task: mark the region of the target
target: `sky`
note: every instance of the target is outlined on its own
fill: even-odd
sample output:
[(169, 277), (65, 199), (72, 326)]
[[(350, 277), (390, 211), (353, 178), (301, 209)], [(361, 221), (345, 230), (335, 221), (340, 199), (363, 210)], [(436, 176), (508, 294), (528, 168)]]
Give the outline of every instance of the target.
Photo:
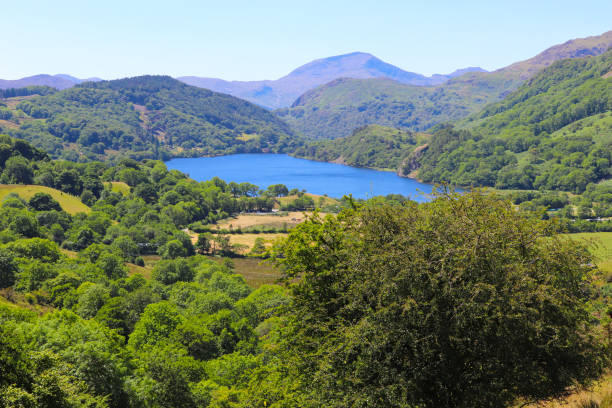
[(405, 70), (424, 74), (447, 73), (466, 66), (477, 66), (492, 70), (529, 58), (551, 46), (575, 38), (597, 35), (612, 29), (612, 0), (528, 0), (497, 1), (383, 0), (268, 1), (264, 0), (171, 1), (109, 0), (20, 0), (2, 2), (0, 32), (0, 79), (15, 79), (31, 75), (64, 73), (82, 78), (97, 77), (108, 79), (146, 74), (191, 75), (237, 80), (276, 79), (314, 59), (357, 51), (368, 52)]

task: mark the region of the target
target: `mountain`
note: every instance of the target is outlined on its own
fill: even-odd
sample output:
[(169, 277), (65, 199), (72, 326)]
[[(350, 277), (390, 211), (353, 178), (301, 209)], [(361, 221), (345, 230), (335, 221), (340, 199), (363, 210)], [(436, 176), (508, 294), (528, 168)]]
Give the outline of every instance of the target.
[(461, 129), (444, 128), (434, 134), (420, 160), (419, 178), (428, 181), (448, 181), (461, 185), (480, 185), (511, 189), (538, 189), (571, 191), (577, 193), (583, 193), (589, 186), (612, 178), (612, 78), (609, 74), (612, 69), (612, 50), (598, 57), (570, 59), (555, 62), (527, 81), (516, 91), (500, 102), (488, 106), (480, 112), (459, 123)]
[(459, 72), (442, 84), (431, 87), (414, 86), (389, 79), (343, 79), (335, 80), (304, 93), (288, 108), (276, 110), (277, 114), (294, 128), (310, 138), (336, 138), (350, 135), (353, 129), (370, 124), (379, 124), (407, 130), (423, 131), (439, 123), (459, 120), (477, 112), (487, 104), (499, 101), (515, 90), (526, 80), (543, 68), (560, 59), (600, 55), (612, 46), (612, 30), (599, 36), (574, 40), (552, 47), (532, 58), (493, 72)]
[[(457, 74), (437, 75), (429, 77), (406, 71), (385, 62), (368, 53), (355, 52), (348, 54), (341, 55), (316, 60), (297, 68), (287, 75), (277, 80), (253, 81), (225, 81), (220, 79), (189, 76), (177, 78), (188, 84), (230, 94), (271, 109), (291, 106), (297, 97), (309, 90), (339, 78), (388, 78), (403, 83), (421, 86), (440, 84)], [(482, 69), (473, 67), (458, 71), (482, 71)]]
[(518, 62), (493, 72), (508, 75), (516, 75), (523, 80), (528, 79), (544, 68), (559, 60), (573, 58), (578, 58), (601, 55), (612, 47), (612, 30), (602, 34), (602, 35), (570, 40), (562, 44), (556, 45), (547, 49), (534, 57), (524, 61)]
[(214, 155), (238, 152), (276, 151), (294, 143), (296, 137), (288, 126), (269, 111), (232, 96), (190, 86), (169, 77), (161, 76), (143, 76), (110, 81), (88, 82), (51, 94), (10, 98), (2, 101), (5, 106), (0, 106), (0, 130), (12, 136), (27, 140), (51, 153), (53, 157), (63, 157), (76, 161), (129, 155), (136, 158), (199, 155)]
[(37, 75), (14, 80), (4, 80), (0, 79), (0, 89), (21, 88), (32, 86), (47, 86), (61, 90), (69, 88), (77, 84), (90, 81), (100, 81), (100, 78), (95, 78), (81, 79), (70, 76), (71, 75), (61, 74), (54, 75), (40, 74), (42, 75)]

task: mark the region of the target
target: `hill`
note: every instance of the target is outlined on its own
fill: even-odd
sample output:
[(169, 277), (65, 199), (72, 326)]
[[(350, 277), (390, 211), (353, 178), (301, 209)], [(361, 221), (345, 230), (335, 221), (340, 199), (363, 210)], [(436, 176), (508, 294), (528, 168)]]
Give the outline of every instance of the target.
[(435, 133), (420, 161), (419, 177), (426, 181), (449, 181), (462, 185), (483, 185), (501, 188), (547, 189), (583, 192), (590, 185), (611, 178), (610, 165), (612, 160), (612, 79), (607, 75), (612, 68), (612, 50), (598, 57), (557, 61), (542, 71), (501, 102), (488, 106), (480, 113), (461, 122), (462, 130), (445, 128)]
[(4, 107), (0, 107), (0, 113), (4, 112), (0, 127), (5, 133), (30, 141), (38, 147), (42, 147), (54, 157), (63, 157), (74, 161), (105, 158), (128, 154), (133, 157), (168, 157), (172, 155), (213, 155), (237, 152), (277, 150), (291, 143), (294, 136), (288, 125), (271, 113), (250, 103), (231, 96), (189, 86), (169, 77), (159, 76), (143, 76), (111, 81), (88, 82), (48, 95), (10, 98), (3, 101)]
[(600, 55), (612, 46), (612, 30), (599, 36), (574, 40), (552, 47), (530, 59), (493, 72), (469, 72), (450, 79), (442, 84), (436, 86), (418, 87), (386, 79), (345, 79), (335, 80), (311, 90), (299, 97), (291, 107), (277, 110), (277, 114), (294, 128), (310, 138), (334, 138), (350, 135), (354, 128), (370, 124), (379, 124), (409, 130), (423, 131), (439, 123), (459, 120), (477, 112), (487, 104), (500, 101), (541, 69), (560, 59)]
[(482, 71), (481, 68), (472, 67), (459, 70), (447, 75), (435, 75), (429, 77), (406, 71), (383, 61), (370, 54), (361, 52), (349, 53), (316, 60), (297, 68), (287, 75), (277, 80), (253, 81), (226, 81), (214, 78), (205, 78), (190, 76), (177, 78), (188, 84), (230, 94), (247, 100), (265, 107), (275, 109), (289, 106), (303, 93), (318, 86), (339, 78), (388, 78), (402, 83), (420, 86), (439, 84), (465, 71)]
[(63, 74), (51, 75), (45, 74), (42, 74), (14, 80), (8, 80), (0, 79), (0, 89), (21, 88), (32, 86), (46, 86), (60, 90), (69, 88), (80, 83), (92, 81), (100, 81), (100, 78), (79, 79), (69, 75)]
[(86, 213), (90, 212), (90, 208), (81, 202), (79, 198), (73, 195), (62, 192), (56, 189), (44, 186), (34, 185), (6, 185), (0, 184), (0, 201), (9, 194), (16, 194), (23, 199), (28, 200), (38, 193), (42, 193), (50, 195), (55, 200), (56, 200), (64, 211), (72, 215), (79, 213)]
[(377, 125), (369, 125), (354, 130), (350, 136), (331, 140), (320, 140), (298, 148), (295, 152), (296, 156), (314, 160), (340, 163), (358, 167), (376, 168), (395, 171), (406, 157), (419, 146), (423, 146), (429, 139), (429, 135), (418, 133)]

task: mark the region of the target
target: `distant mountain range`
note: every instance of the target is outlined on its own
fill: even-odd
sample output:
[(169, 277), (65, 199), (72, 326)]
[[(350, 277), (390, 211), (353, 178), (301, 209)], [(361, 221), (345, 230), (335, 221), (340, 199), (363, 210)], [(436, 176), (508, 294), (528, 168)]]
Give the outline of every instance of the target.
[(6, 80), (0, 79), (0, 89), (21, 88), (32, 86), (47, 86), (61, 90), (69, 88), (77, 84), (85, 82), (92, 82), (101, 81), (101, 79), (94, 77), (95, 78), (80, 79), (69, 75), (63, 74), (50, 75), (46, 74), (41, 74), (14, 80)]
[(601, 35), (573, 40), (554, 46), (531, 58), (492, 72), (468, 72), (447, 80), (440, 85), (427, 87), (405, 84), (391, 78), (338, 79), (305, 92), (288, 108), (277, 110), (277, 114), (303, 135), (312, 138), (336, 138), (350, 135), (355, 128), (375, 124), (396, 127), (401, 129), (423, 131), (438, 123), (456, 121), (482, 109), (486, 104), (499, 101), (515, 90), (528, 79), (556, 61), (563, 59), (601, 55), (612, 46), (612, 30)]
[(309, 90), (339, 78), (355, 78), (359, 79), (376, 78), (388, 78), (401, 83), (419, 86), (436, 85), (443, 83), (450, 79), (468, 72), (486, 72), (482, 68), (474, 67), (464, 68), (447, 75), (436, 74), (430, 77), (415, 73), (406, 71), (385, 62), (370, 54), (361, 52), (352, 53), (315, 60), (296, 69), (287, 75), (277, 80), (249, 81), (227, 81), (215, 78), (206, 78), (190, 76), (176, 78), (181, 81), (191, 85), (229, 94), (272, 109), (287, 107), (294, 103), (297, 98)]

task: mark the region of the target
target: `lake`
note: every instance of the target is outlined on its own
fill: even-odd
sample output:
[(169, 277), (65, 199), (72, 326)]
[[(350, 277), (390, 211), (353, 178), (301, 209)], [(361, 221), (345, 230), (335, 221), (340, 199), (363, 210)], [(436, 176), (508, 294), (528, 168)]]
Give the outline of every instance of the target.
[(247, 182), (252, 183), (262, 188), (275, 184), (285, 184), (289, 189), (296, 188), (300, 190), (304, 189), (310, 193), (338, 198), (350, 194), (357, 198), (368, 198), (379, 195), (402, 194), (418, 201), (428, 200), (423, 195), (431, 192), (433, 186), (410, 179), (400, 177), (392, 172), (358, 168), (337, 164), (295, 158), (282, 154), (238, 154), (229, 156), (193, 158), (176, 158), (165, 163), (169, 169), (175, 169), (188, 174), (192, 178), (198, 181), (205, 181), (217, 176), (228, 182), (233, 181), (238, 183)]

